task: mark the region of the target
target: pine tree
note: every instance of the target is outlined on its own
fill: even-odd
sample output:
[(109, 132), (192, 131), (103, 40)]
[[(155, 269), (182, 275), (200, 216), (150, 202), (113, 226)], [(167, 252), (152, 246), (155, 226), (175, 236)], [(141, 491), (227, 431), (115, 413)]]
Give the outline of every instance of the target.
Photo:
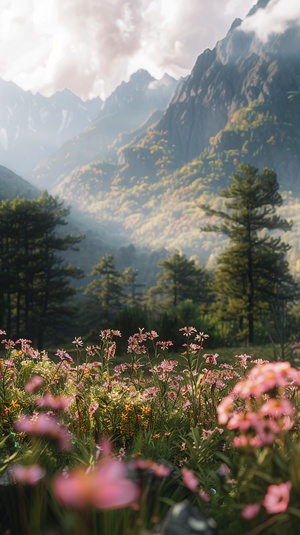
[(164, 303), (168, 306), (170, 305), (175, 307), (180, 303), (186, 300), (190, 300), (197, 304), (207, 301), (207, 285), (208, 277), (204, 269), (197, 266), (195, 260), (189, 260), (187, 257), (176, 250), (166, 259), (159, 263), (159, 267), (163, 270), (158, 276), (158, 281), (156, 286), (150, 289), (152, 294), (160, 294), (163, 298)]
[(134, 307), (141, 304), (142, 299), (143, 295), (138, 289), (145, 287), (145, 284), (137, 282), (139, 274), (138, 269), (132, 268), (133, 267), (128, 267), (124, 269), (122, 274), (123, 286), (128, 289), (125, 297), (125, 301), (126, 305)]
[(93, 301), (97, 319), (104, 319), (107, 324), (112, 318), (115, 312), (119, 311), (121, 307), (121, 300), (123, 296), (121, 275), (115, 267), (113, 254), (106, 254), (100, 259), (99, 263), (94, 266), (89, 276), (94, 277), (91, 283), (85, 288), (85, 294), (91, 296)]
[[(291, 246), (282, 242), (278, 231), (290, 231), (292, 227), (292, 223), (276, 214), (276, 207), (281, 206), (282, 201), (277, 180), (276, 173), (266, 167), (260, 175), (257, 169), (249, 165), (241, 164), (232, 178), (233, 182), (229, 185), (228, 189), (220, 192), (220, 196), (226, 199), (225, 205), (226, 211), (215, 211), (206, 206), (201, 206), (207, 215), (219, 217), (222, 221), (220, 225), (208, 225), (202, 228), (203, 231), (218, 232), (228, 236), (230, 244), (219, 257), (214, 286), (218, 301), (219, 316), (225, 319), (233, 319), (239, 321), (239, 329), (243, 332), (245, 322), (249, 344), (254, 342), (254, 329), (255, 321), (261, 317), (263, 311), (269, 311), (271, 303), (276, 299), (292, 300), (296, 295), (296, 285), (290, 273), (286, 255)], [(278, 232), (270, 235), (273, 230)]]
[(58, 228), (67, 224), (66, 218), (70, 211), (56, 198), (44, 194), (37, 200), (18, 199), (11, 201), (3, 201), (0, 205), (0, 309), (2, 326), (7, 332), (8, 336), (31, 338), (40, 348), (43, 346), (45, 333), (56, 330), (66, 316), (70, 314), (70, 299), (75, 293), (75, 289), (70, 286), (70, 279), (81, 275), (81, 270), (67, 265), (60, 253), (69, 249), (75, 249), (83, 236), (59, 235)]

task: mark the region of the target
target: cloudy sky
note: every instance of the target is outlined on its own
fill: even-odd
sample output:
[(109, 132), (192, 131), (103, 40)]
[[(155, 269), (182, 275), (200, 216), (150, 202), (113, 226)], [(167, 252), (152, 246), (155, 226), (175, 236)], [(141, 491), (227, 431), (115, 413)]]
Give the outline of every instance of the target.
[[(130, 75), (140, 68), (146, 69), (158, 79), (166, 72), (177, 78), (189, 74), (198, 55), (206, 48), (213, 48), (217, 40), (222, 39), (236, 17), (244, 18), (257, 0), (0, 0), (0, 78), (11, 80), (26, 90), (38, 91), (45, 95), (50, 95), (57, 90), (67, 87), (84, 99), (98, 95), (105, 99), (123, 79), (127, 81)], [(300, 0), (271, 0), (267, 11), (259, 13), (244, 29), (258, 30), (262, 39), (267, 39), (271, 30), (282, 31), (289, 21), (296, 18), (300, 21)]]

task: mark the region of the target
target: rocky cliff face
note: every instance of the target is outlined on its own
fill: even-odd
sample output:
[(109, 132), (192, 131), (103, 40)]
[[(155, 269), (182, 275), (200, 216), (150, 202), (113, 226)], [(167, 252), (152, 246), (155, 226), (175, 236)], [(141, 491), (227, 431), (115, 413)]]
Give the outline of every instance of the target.
[(75, 168), (102, 159), (116, 159), (116, 150), (131, 134), (145, 123), (145, 131), (147, 118), (156, 112), (165, 108), (170, 100), (178, 83), (175, 79), (167, 75), (158, 81), (145, 70), (140, 70), (131, 76), (128, 82), (122, 82), (104, 103), (96, 119), (91, 126), (77, 136), (69, 140), (47, 160), (37, 167), (31, 176), (31, 180), (41, 187), (53, 187), (57, 184)]
[[(292, 122), (300, 134), (300, 106), (295, 116), (295, 108), (289, 107), (288, 92), (300, 86), (300, 64), (299, 60), (300, 40), (300, 29), (292, 26), (282, 35), (273, 35), (267, 43), (262, 43), (254, 33), (246, 33), (242, 30), (241, 21), (236, 20), (225, 38), (217, 43), (213, 50), (207, 50), (199, 56), (190, 76), (180, 84), (171, 102), (158, 126), (158, 130), (167, 130), (170, 142), (176, 145), (181, 162), (187, 162), (201, 153), (209, 144), (209, 139), (225, 126), (231, 115), (237, 110), (256, 100), (267, 103), (271, 112), (276, 114), (287, 122)], [(264, 6), (269, 2), (262, 0), (247, 16), (252, 16), (257, 9)]]

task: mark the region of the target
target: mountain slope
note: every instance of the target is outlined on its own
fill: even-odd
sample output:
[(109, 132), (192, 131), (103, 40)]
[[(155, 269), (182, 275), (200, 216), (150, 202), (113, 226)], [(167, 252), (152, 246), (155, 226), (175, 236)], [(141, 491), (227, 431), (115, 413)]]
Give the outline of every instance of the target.
[(19, 176), (4, 166), (0, 165), (0, 201), (5, 200), (12, 200), (17, 197), (21, 198), (36, 199), (41, 195), (41, 191)]
[(37, 162), (51, 154), (68, 139), (76, 135), (93, 122), (96, 118), (101, 108), (101, 99), (98, 98), (85, 102), (67, 89), (57, 93), (51, 97), (45, 97), (39, 94), (34, 94), (28, 91), (24, 91), (14, 84), (0, 79), (0, 162), (21, 175), (28, 177), (30, 170), (34, 168)]
[(112, 94), (104, 103), (96, 121), (86, 130), (76, 137), (69, 140), (49, 158), (38, 165), (31, 178), (37, 184), (51, 189), (74, 169), (79, 166), (101, 159), (116, 159), (116, 148), (120, 145), (123, 134), (128, 136), (136, 129), (141, 128), (150, 115), (166, 107), (178, 82), (166, 74), (160, 81), (153, 78), (146, 70), (140, 70), (131, 76), (127, 83), (122, 82)]
[[(169, 143), (176, 145), (178, 156), (181, 162), (187, 162), (201, 153), (208, 144), (211, 137), (224, 127), (232, 114), (242, 107), (248, 106), (253, 101), (267, 103), (270, 111), (296, 127), (298, 133), (300, 126), (300, 107), (296, 110), (288, 106), (288, 92), (300, 86), (300, 64), (299, 60), (300, 38), (300, 29), (296, 26), (287, 29), (283, 35), (272, 35), (267, 43), (263, 43), (252, 33), (246, 33), (241, 30), (241, 21), (236, 21), (226, 36), (213, 50), (207, 50), (199, 56), (190, 76), (180, 84), (157, 129), (168, 132)], [(260, 2), (261, 7), (268, 2)], [(248, 16), (253, 16), (254, 9)]]

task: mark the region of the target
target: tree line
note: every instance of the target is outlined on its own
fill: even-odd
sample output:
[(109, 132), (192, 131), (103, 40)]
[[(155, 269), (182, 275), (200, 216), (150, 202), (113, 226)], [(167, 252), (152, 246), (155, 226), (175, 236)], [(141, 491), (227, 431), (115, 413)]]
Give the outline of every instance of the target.
[(292, 222), (280, 217), (276, 210), (282, 203), (276, 173), (266, 168), (260, 173), (253, 166), (241, 164), (232, 178), (232, 182), (227, 189), (220, 192), (225, 202), (224, 210), (214, 210), (207, 206), (198, 206), (208, 218), (208, 223), (199, 231), (220, 233), (228, 237), (227, 245), (217, 260), (217, 266), (210, 272), (195, 258), (188, 258), (177, 249), (158, 264), (157, 284), (148, 289), (140, 280), (137, 268), (128, 267), (121, 272), (117, 269), (112, 253), (102, 256), (89, 274), (91, 281), (77, 294), (72, 282), (84, 275), (79, 268), (67, 264), (64, 259), (64, 251), (78, 249), (82, 236), (63, 235), (62, 227), (66, 225), (69, 211), (59, 200), (44, 193), (38, 200), (25, 200), (3, 201), (0, 206), (0, 324), (10, 337), (30, 337), (40, 348), (70, 323), (80, 326), (80, 334), (95, 338), (100, 329), (108, 327), (119, 328), (126, 335), (143, 326), (156, 329), (170, 339), (181, 325), (198, 323), (199, 329), (208, 331), (223, 343), (239, 339), (253, 345), (263, 331), (280, 336), (280, 321), (285, 322), (289, 306), (299, 298), (299, 287), (290, 272), (286, 256), (290, 246), (282, 241), (281, 234), (292, 229)]

